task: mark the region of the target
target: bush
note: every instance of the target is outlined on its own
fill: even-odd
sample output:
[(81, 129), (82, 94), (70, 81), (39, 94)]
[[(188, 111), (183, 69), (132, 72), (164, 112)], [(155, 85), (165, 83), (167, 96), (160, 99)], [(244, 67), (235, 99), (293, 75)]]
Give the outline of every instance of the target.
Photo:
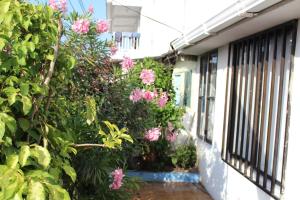
[(195, 166), (197, 158), (195, 145), (191, 144), (185, 144), (176, 148), (175, 152), (171, 155), (171, 159), (173, 164), (177, 167), (183, 168), (185, 169), (192, 168)]

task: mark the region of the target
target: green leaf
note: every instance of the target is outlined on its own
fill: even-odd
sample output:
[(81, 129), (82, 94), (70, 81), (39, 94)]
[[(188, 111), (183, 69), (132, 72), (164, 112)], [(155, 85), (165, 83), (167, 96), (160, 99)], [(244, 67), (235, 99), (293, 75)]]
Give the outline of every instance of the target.
[(14, 134), (15, 133), (17, 128), (17, 124), (15, 119), (9, 115), (8, 115), (5, 113), (0, 113), (0, 117), (5, 124), (8, 128), (10, 131), (10, 132)]
[(19, 118), (18, 121), (19, 124), (21, 128), (24, 132), (28, 130), (30, 127), (30, 121), (27, 119), (23, 118)]
[(22, 66), (25, 66), (26, 64), (26, 60), (24, 56), (20, 57), (17, 58), (17, 63)]
[(42, 183), (35, 181), (31, 180), (29, 183), (28, 187), (28, 191), (27, 200), (44, 200), (46, 198), (45, 195), (45, 190)]
[(51, 159), (50, 153), (49, 152), (46, 148), (36, 145), (35, 144), (34, 148), (31, 149), (31, 153), (32, 157), (34, 157), (38, 163), (39, 164), (45, 168), (47, 168), (49, 166)]
[(22, 96), (23, 110), (23, 111), (25, 115), (29, 113), (32, 107), (32, 104), (31, 99), (26, 96)]
[(35, 46), (33, 42), (27, 42), (27, 46), (30, 51), (33, 52), (35, 50)]
[(0, 11), (1, 9), (0, 18), (0, 24), (1, 24), (4, 18), (6, 13), (8, 12), (10, 4), (10, 0), (2, 0), (0, 3)]
[(92, 122), (95, 121), (96, 117), (96, 102), (94, 98), (92, 97), (88, 97), (86, 98), (86, 102), (87, 112), (86, 110), (87, 124), (90, 125), (91, 125)]
[(4, 122), (0, 120), (0, 140), (1, 142), (4, 135), (5, 131), (5, 123)]
[(19, 162), (21, 166), (21, 167), (25, 166), (27, 160), (30, 155), (30, 147), (28, 146), (22, 146), (19, 153)]
[(9, 166), (11, 168), (16, 168), (19, 160), (19, 156), (16, 154), (12, 154), (8, 156), (7, 155), (6, 162), (7, 166)]
[(1, 50), (5, 47), (6, 41), (6, 40), (2, 38), (0, 38), (0, 51), (3, 51)]
[(54, 55), (47, 55), (46, 58), (47, 59), (51, 61), (54, 59)]
[(0, 105), (4, 103), (3, 102), (5, 101), (5, 99), (0, 97)]
[(60, 186), (58, 185), (46, 184), (49, 191), (50, 196), (49, 200), (70, 200), (70, 197), (67, 191)]
[[(5, 81), (5, 83), (11, 86), (14, 86), (14, 83), (18, 83), (19, 81), (19, 79), (15, 76), (9, 76)], [(12, 89), (15, 89), (17, 91), (19, 90), (14, 88)]]
[(73, 167), (72, 167), (68, 165), (63, 165), (63, 169), (68, 176), (70, 176), (71, 179), (74, 183), (76, 180), (76, 173)]
[(9, 105), (11, 105), (15, 103), (17, 94), (18, 94), (19, 91), (20, 90), (13, 87), (7, 87), (3, 89), (3, 91), (6, 95), (8, 98)]
[(23, 22), (22, 25), (25, 30), (28, 31), (28, 28), (31, 23), (31, 21), (29, 20), (27, 20)]
[(121, 134), (120, 138), (121, 136), (121, 138), (126, 140), (132, 143), (133, 143), (133, 140), (131, 136), (127, 134)]
[(23, 96), (27, 96), (29, 93), (29, 84), (27, 83), (21, 83), (20, 86), (20, 91)]
[(69, 69), (73, 69), (76, 63), (76, 59), (72, 56), (69, 56), (68, 63), (68, 65)]
[(41, 170), (30, 170), (30, 171), (26, 173), (26, 177), (32, 179), (44, 181), (47, 181), (49, 183), (57, 183), (57, 181), (54, 176), (45, 171)]

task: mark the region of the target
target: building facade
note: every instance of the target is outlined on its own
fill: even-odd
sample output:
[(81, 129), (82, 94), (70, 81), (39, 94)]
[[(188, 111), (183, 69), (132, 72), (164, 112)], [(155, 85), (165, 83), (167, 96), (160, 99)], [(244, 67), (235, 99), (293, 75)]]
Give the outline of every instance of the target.
[[(169, 0), (161, 1), (154, 0), (150, 1), (140, 1), (138, 31), (140, 35), (140, 57), (156, 57), (170, 53), (174, 49), (177, 53), (177, 60), (174, 68), (173, 79), (176, 92), (176, 103), (180, 106), (185, 106), (187, 111), (183, 120), (186, 128), (184, 133), (194, 138), (197, 146), (201, 179), (202, 183), (214, 199), (246, 200), (289, 199), (298, 199), (298, 186), (297, 182), (300, 178), (300, 173), (298, 169), (300, 146), (298, 142), (300, 138), (298, 120), (300, 116), (300, 94), (297, 90), (297, 86), (300, 82), (300, 8), (300, 0), (241, 0), (215, 1), (179, 0), (175, 2)], [(115, 15), (110, 15), (113, 24)]]

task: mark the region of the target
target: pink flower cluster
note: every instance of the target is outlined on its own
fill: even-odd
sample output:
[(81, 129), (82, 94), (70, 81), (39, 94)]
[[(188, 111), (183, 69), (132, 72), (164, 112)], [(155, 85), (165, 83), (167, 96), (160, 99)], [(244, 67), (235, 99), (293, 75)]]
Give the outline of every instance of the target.
[(80, 34), (84, 34), (88, 33), (90, 24), (89, 20), (85, 19), (78, 19), (80, 20), (76, 20), (72, 26), (72, 30), (77, 33)]
[(135, 103), (141, 100), (146, 100), (144, 101), (150, 102), (154, 100), (157, 100), (156, 104), (161, 108), (163, 108), (166, 104), (168, 101), (168, 96), (166, 92), (162, 92), (159, 97), (158, 99), (157, 99), (158, 95), (156, 88), (154, 91), (147, 90), (143, 90), (138, 88), (135, 88), (131, 93), (129, 97), (130, 100)]
[(88, 8), (88, 12), (92, 14), (94, 13), (94, 8), (92, 4), (90, 4)]
[(173, 124), (170, 122), (168, 122), (167, 132), (166, 139), (166, 140), (170, 142), (174, 142), (175, 141), (177, 137)]
[(158, 106), (161, 108), (163, 108), (166, 104), (168, 101), (168, 96), (166, 92), (162, 92), (162, 94), (161, 94), (159, 99), (158, 100)]
[(154, 83), (155, 79), (155, 74), (153, 70), (151, 69), (143, 69), (140, 74), (140, 78), (141, 78), (143, 83), (147, 85), (152, 85), (150, 84)]
[(101, 20), (97, 21), (96, 25), (96, 29), (97, 33), (103, 33), (108, 31), (109, 26), (107, 21), (105, 20)]
[(67, 10), (67, 0), (62, 0), (56, 1), (58, 0), (49, 0), (49, 5), (52, 9), (57, 11), (66, 12)]
[(158, 140), (160, 135), (161, 135), (161, 131), (160, 128), (153, 128), (148, 130), (147, 130), (145, 134), (144, 138), (149, 141), (156, 141)]
[(129, 99), (133, 102), (135, 103), (136, 102), (140, 101), (143, 97), (143, 91), (141, 89), (137, 88), (133, 90), (130, 95)]
[(119, 168), (117, 169), (116, 169), (111, 173), (113, 177), (113, 182), (110, 186), (110, 188), (115, 190), (120, 188), (122, 185), (122, 180), (125, 175), (123, 174), (123, 170)]
[(120, 63), (122, 68), (122, 71), (126, 73), (127, 72), (134, 67), (134, 63), (132, 59), (128, 57), (124, 56), (122, 62)]
[(145, 91), (143, 91), (143, 96), (144, 100), (148, 101), (149, 102), (156, 98), (157, 96), (158, 95), (156, 90), (154, 90), (154, 92), (147, 90)]

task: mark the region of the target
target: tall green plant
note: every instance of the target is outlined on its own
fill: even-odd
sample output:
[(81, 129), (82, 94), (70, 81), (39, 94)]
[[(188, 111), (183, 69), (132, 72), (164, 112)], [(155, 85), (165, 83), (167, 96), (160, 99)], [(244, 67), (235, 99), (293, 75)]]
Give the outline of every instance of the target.
[[(98, 133), (101, 127), (106, 127), (99, 123), (96, 117), (96, 112), (97, 105), (92, 96), (81, 96), (75, 99), (61, 88), (67, 88), (72, 82), (72, 70), (76, 62), (80, 63), (78, 57), (72, 55), (72, 47), (63, 44), (61, 39), (65, 31), (63, 24), (63, 13), (53, 10), (47, 6), (35, 5), (21, 1), (13, 0), (2, 0), (0, 4), (0, 128), (0, 199), (71, 199), (66, 189), (72, 186), (77, 177), (71, 161), (78, 149), (95, 147), (106, 148), (120, 148), (123, 140), (131, 141), (130, 137), (126, 134), (124, 129), (120, 130), (107, 122), (108, 127), (105, 132)], [(90, 143), (75, 144), (83, 140), (76, 133), (78, 126), (82, 134), (84, 129), (94, 135), (94, 141), (89, 140)]]

